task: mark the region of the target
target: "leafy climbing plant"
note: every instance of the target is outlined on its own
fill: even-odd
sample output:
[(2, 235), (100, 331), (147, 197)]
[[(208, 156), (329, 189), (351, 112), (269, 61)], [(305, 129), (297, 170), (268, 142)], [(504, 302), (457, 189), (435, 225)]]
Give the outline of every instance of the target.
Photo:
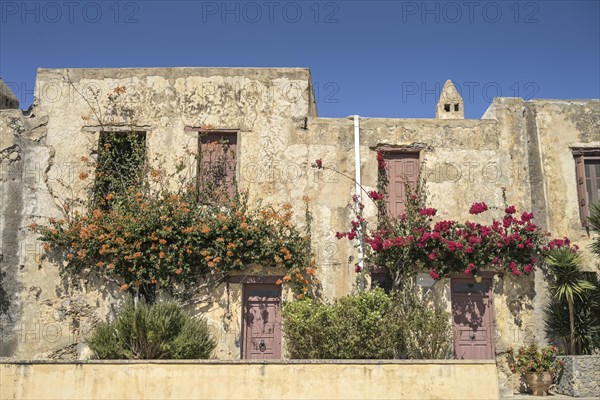
[[(291, 204), (276, 206), (249, 203), (247, 193), (231, 193), (224, 189), (223, 170), (218, 168), (209, 175), (215, 181), (206, 183), (199, 192), (195, 174), (185, 175), (187, 168), (183, 159), (176, 160), (174, 171), (166, 172), (162, 167), (165, 158), (157, 156), (152, 160), (146, 160), (144, 136), (132, 128), (127, 132), (108, 132), (106, 122), (100, 122), (105, 132), (99, 143), (97, 160), (84, 154), (82, 160), (86, 169), (79, 174), (79, 180), (89, 191), (82, 198), (64, 199), (62, 206), (63, 218), (50, 218), (47, 223), (35, 222), (28, 227), (38, 234), (46, 252), (60, 259), (63, 272), (97, 274), (119, 283), (121, 289), (144, 297), (151, 302), (157, 290), (181, 295), (203, 284), (216, 284), (231, 271), (240, 271), (255, 264), (274, 269), (284, 275), (280, 282), (291, 286), (299, 299), (311, 295), (316, 272), (310, 249), (310, 232), (303, 232), (294, 224)], [(119, 99), (126, 89), (119, 87), (109, 95), (107, 112), (94, 114), (125, 116), (130, 123), (135, 111), (119, 105)], [(191, 153), (199, 161), (202, 154)]]
[(591, 246), (592, 251), (596, 256), (596, 257), (600, 258), (600, 202), (591, 205), (590, 210), (590, 216), (588, 217), (589, 225), (592, 231), (598, 235), (593, 239)]
[[(364, 204), (356, 194), (352, 199), (355, 216), (348, 231), (335, 233), (338, 239), (346, 238), (365, 247), (367, 265), (384, 269), (391, 275), (394, 288), (399, 288), (413, 275), (420, 271), (428, 270), (431, 277), (437, 280), (455, 273), (466, 273), (475, 275), (482, 269), (506, 270), (517, 276), (529, 274), (542, 263), (544, 254), (552, 248), (570, 246), (569, 238), (548, 241), (545, 233), (533, 222), (534, 214), (526, 211), (518, 213), (516, 206), (506, 204), (506, 197), (503, 190), (504, 207), (492, 207), (483, 202), (473, 203), (468, 212), (473, 215), (496, 212), (489, 224), (464, 221), (434, 219), (439, 210), (427, 206), (425, 183), (422, 179), (414, 188), (407, 183), (405, 187), (405, 212), (396, 218), (387, 213), (386, 201), (388, 180), (384, 152), (377, 153), (378, 169), (377, 191), (363, 191), (376, 206), (378, 218), (375, 227), (371, 227), (363, 216)], [(319, 169), (332, 169), (324, 166), (322, 160), (316, 160), (312, 167)], [(360, 272), (360, 267), (357, 263), (356, 272)]]

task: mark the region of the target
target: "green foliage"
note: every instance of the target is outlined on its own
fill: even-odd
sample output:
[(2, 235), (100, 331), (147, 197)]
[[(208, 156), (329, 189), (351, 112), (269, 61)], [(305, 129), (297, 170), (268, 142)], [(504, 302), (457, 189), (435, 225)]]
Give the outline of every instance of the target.
[(550, 285), (550, 289), (553, 296), (560, 300), (565, 300), (569, 302), (573, 302), (575, 297), (582, 299), (586, 291), (594, 289), (593, 285), (585, 279), (582, 269), (583, 262), (581, 253), (568, 247), (560, 247), (551, 250), (548, 254), (546, 260), (550, 273), (553, 277), (553, 281)]
[[(587, 315), (593, 308), (593, 292), (598, 287), (588, 280), (586, 274), (582, 269), (583, 260), (581, 254), (576, 249), (568, 247), (558, 247), (549, 251), (546, 261), (548, 267), (550, 283), (549, 287), (552, 298), (551, 302), (545, 311), (545, 328), (547, 336), (552, 339), (565, 341), (566, 349), (569, 354), (579, 354), (588, 352), (595, 335), (595, 326), (585, 326), (596, 318)], [(568, 321), (568, 334), (565, 335), (566, 328), (564, 322), (566, 317)]]
[[(600, 284), (596, 274), (590, 272), (586, 278), (595, 288), (585, 293), (581, 299), (576, 297), (573, 304), (574, 312), (574, 328), (576, 352), (579, 354), (591, 354), (594, 349), (600, 349)], [(544, 311), (544, 320), (546, 337), (551, 341), (559, 345), (565, 350), (569, 348), (570, 340), (570, 325), (568, 304), (556, 298), (552, 298)]]
[(287, 280), (299, 294), (306, 294), (315, 272), (312, 266), (309, 239), (291, 223), (292, 212), (287, 204), (279, 210), (269, 206), (250, 209), (244, 200), (229, 207), (214, 207), (198, 204), (191, 193), (129, 193), (123, 196), (117, 195), (111, 198), (112, 206), (109, 210), (96, 209), (83, 213), (73, 213), (63, 220), (50, 219), (50, 226), (31, 226), (45, 243), (62, 251), (66, 260), (65, 271), (77, 272), (89, 269), (108, 276), (120, 277), (123, 291), (144, 286), (155, 286), (170, 293), (197, 285), (200, 277), (240, 270), (251, 264), (259, 264), (269, 267), (277, 267), (289, 271)]
[(101, 132), (98, 147), (98, 159), (93, 190), (93, 203), (97, 206), (107, 206), (106, 196), (110, 194), (126, 193), (129, 188), (142, 186), (145, 175), (145, 158), (146, 154), (145, 143), (145, 134), (136, 132)]
[(304, 359), (388, 359), (405, 357), (412, 358), (446, 358), (450, 356), (452, 339), (448, 313), (432, 309), (413, 293), (386, 295), (382, 289), (377, 288), (342, 298), (332, 304), (324, 304), (311, 299), (285, 304), (283, 311), (283, 329), (285, 333), (287, 350), (291, 358)]
[(537, 344), (532, 344), (526, 346), (520, 347), (516, 355), (513, 355), (513, 359), (511, 365), (511, 370), (515, 373), (535, 373), (548, 372), (555, 373), (559, 367), (559, 363), (556, 359), (558, 349), (553, 346), (548, 346), (538, 350)]
[(88, 343), (98, 359), (208, 359), (216, 346), (216, 342), (211, 336), (205, 320), (193, 318), (186, 313), (175, 303), (170, 302), (150, 304), (139, 303), (136, 307), (132, 301), (125, 305), (114, 322), (98, 324)]
[(453, 357), (453, 331), (450, 322), (450, 314), (433, 306), (424, 300), (421, 290), (410, 286), (406, 287), (401, 291), (394, 294), (397, 307), (398, 317), (401, 322), (401, 334), (406, 354), (406, 359), (448, 359)]
[(289, 303), (284, 306), (283, 313), (284, 318), (283, 327), (286, 337), (287, 349), (291, 358), (320, 359), (381, 359), (394, 358), (398, 328), (398, 322), (392, 318), (392, 303), (389, 297), (380, 289), (362, 292), (356, 295), (344, 297), (332, 305), (323, 304), (310, 299)]
[[(146, 159), (145, 134), (135, 131), (135, 112), (127, 104), (123, 96), (125, 87), (117, 87), (107, 97), (105, 110), (97, 110), (89, 104), (102, 128), (96, 159), (84, 154), (80, 160), (85, 168), (79, 175), (80, 182), (64, 191), (73, 193), (73, 198), (62, 199), (64, 219), (49, 218), (47, 225), (32, 223), (29, 228), (38, 234), (46, 252), (63, 261), (61, 270), (70, 273), (87, 273), (96, 274), (118, 282), (122, 290), (140, 295), (151, 301), (158, 290), (184, 296), (201, 284), (215, 283), (229, 272), (241, 270), (253, 264), (288, 272), (283, 281), (290, 285), (299, 298), (311, 295), (311, 287), (316, 273), (310, 249), (310, 237), (299, 230), (292, 222), (293, 211), (288, 203), (280, 207), (264, 206), (259, 203), (249, 207), (247, 193), (240, 193), (224, 178), (234, 156), (227, 141), (220, 140), (204, 144), (175, 159), (173, 168), (167, 173), (164, 168), (166, 161), (159, 154), (151, 160)], [(129, 131), (119, 132), (103, 131), (114, 125), (131, 127)], [(187, 165), (195, 159), (198, 168)], [(206, 135), (213, 128), (207, 127), (202, 134)], [(196, 172), (202, 177), (199, 183)]]
[(592, 252), (594, 252), (597, 257), (600, 258), (600, 202), (590, 205), (590, 215), (588, 219), (591, 230), (595, 232), (598, 236), (593, 239), (591, 246)]

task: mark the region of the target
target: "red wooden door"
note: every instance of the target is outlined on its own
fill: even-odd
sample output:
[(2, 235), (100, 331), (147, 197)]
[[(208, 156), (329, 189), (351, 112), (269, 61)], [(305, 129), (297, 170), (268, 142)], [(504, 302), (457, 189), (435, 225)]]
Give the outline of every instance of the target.
[(281, 286), (274, 284), (246, 284), (244, 292), (244, 308), (243, 312), (244, 324), (243, 359), (281, 359), (281, 318), (280, 314), (281, 296)]
[(493, 337), (494, 333), (491, 278), (484, 278), (479, 284), (471, 277), (469, 278), (453, 278), (451, 282), (452, 292), (452, 314), (454, 330), (454, 341), (455, 355), (457, 359), (494, 359)]
[(389, 152), (385, 154), (384, 158), (386, 162), (388, 170), (388, 192), (386, 200), (387, 208), (391, 216), (398, 217), (406, 210), (406, 182), (414, 190), (417, 185), (419, 177), (419, 153), (413, 153)]

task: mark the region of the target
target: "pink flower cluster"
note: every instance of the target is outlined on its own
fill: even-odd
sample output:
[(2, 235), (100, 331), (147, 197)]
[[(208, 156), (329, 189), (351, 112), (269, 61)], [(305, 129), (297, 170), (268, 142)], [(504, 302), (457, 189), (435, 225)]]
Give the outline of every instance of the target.
[(338, 240), (344, 238), (348, 238), (349, 240), (353, 240), (357, 238), (358, 236), (358, 232), (362, 224), (365, 223), (365, 219), (360, 215), (358, 215), (356, 220), (352, 220), (351, 223), (351, 227), (350, 231), (346, 232), (336, 232), (335, 236)]
[(571, 247), (571, 249), (575, 252), (579, 250), (578, 246), (574, 244), (572, 245), (570, 240), (566, 237), (562, 238), (564, 239), (554, 239), (552, 240), (545, 246), (543, 248), (544, 251), (549, 251), (556, 248), (563, 247)]
[[(430, 270), (430, 275), (435, 279), (457, 272), (471, 273), (486, 268), (509, 270), (515, 276), (532, 273), (539, 260), (533, 256), (540, 251), (570, 244), (568, 238), (553, 240), (544, 246), (546, 234), (532, 222), (533, 214), (529, 212), (523, 212), (520, 217), (516, 217), (517, 210), (515, 206), (509, 206), (504, 209), (505, 213), (501, 219), (493, 219), (490, 225), (467, 221), (463, 223), (450, 220), (443, 220), (432, 223), (430, 218), (437, 214), (437, 209), (420, 207), (416, 216), (396, 219), (392, 225), (384, 225), (380, 229), (364, 231), (364, 240), (382, 265), (396, 265), (400, 259), (411, 265), (421, 265)], [(352, 228), (350, 232), (335, 234), (339, 238), (357, 238), (352, 234), (365, 219), (352, 221)], [(479, 214), (489, 209), (485, 203), (474, 203), (470, 208), (470, 214)]]
[(378, 169), (384, 169), (386, 166), (386, 164), (383, 151), (378, 151), (377, 154)]
[(472, 204), (468, 213), (476, 215), (484, 212), (488, 210), (488, 207), (486, 203), (482, 202), (480, 203), (476, 203)]
[(368, 193), (369, 197), (374, 201), (379, 201), (383, 200), (383, 194), (376, 191), (372, 191)]
[(438, 280), (440, 279), (440, 275), (438, 274), (436, 270), (431, 270), (429, 273), (429, 274), (434, 280)]
[(421, 208), (419, 211), (420, 215), (427, 216), (435, 216), (437, 211), (435, 208)]

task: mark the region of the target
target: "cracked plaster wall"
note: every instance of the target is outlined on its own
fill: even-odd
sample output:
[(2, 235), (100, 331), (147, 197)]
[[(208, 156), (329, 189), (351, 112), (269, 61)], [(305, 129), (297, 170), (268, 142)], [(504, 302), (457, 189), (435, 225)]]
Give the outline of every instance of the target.
[[(0, 132), (2, 165), (15, 164), (2, 182), (2, 243), (14, 243), (3, 252), (1, 304), (8, 304), (2, 311), (3, 342), (2, 355), (21, 358), (76, 357), (77, 349), (72, 343), (84, 341), (84, 333), (97, 321), (113, 315), (123, 299), (113, 283), (66, 279), (58, 275), (57, 262), (40, 259), (41, 244), (22, 228), (38, 219), (60, 217), (59, 198), (67, 195), (61, 180), (77, 193), (84, 189), (77, 177), (84, 167), (81, 156), (93, 156), (98, 142), (93, 93), (99, 93), (100, 108), (104, 108), (106, 96), (117, 86), (126, 87), (125, 101), (135, 112), (133, 124), (147, 130), (147, 147), (150, 159), (160, 154), (165, 156), (164, 169), (174, 169), (173, 156), (185, 156), (184, 148), (196, 146), (197, 134), (184, 128), (211, 125), (217, 129), (238, 129), (238, 180), (240, 187), (249, 190), (251, 201), (280, 204), (289, 201), (294, 207), (298, 224), (303, 225), (304, 195), (308, 196), (313, 217), (313, 248), (326, 298), (347, 295), (355, 286), (355, 249), (346, 241), (336, 241), (334, 232), (347, 230), (351, 216), (349, 205), (355, 183), (328, 171), (314, 171), (310, 166), (316, 158), (348, 175), (354, 176), (353, 121), (347, 118), (318, 118), (308, 69), (175, 68), (171, 69), (133, 69), (39, 70), (36, 88), (37, 103), (31, 116), (16, 110), (0, 111)], [(496, 98), (482, 120), (392, 119), (379, 118), (361, 119), (361, 167), (364, 189), (375, 190), (376, 180), (375, 148), (381, 145), (420, 148), (431, 206), (438, 208), (440, 218), (467, 219), (469, 205), (476, 201), (502, 206), (502, 187), (507, 189), (508, 202), (523, 210), (534, 209), (537, 222), (557, 235), (568, 235), (582, 241), (590, 240), (577, 224), (576, 195), (568, 148), (573, 142), (598, 147), (598, 102), (528, 101)], [(495, 280), (496, 349), (503, 379), (511, 379), (506, 370), (506, 348), (528, 341), (544, 342), (540, 311), (545, 301), (543, 280), (539, 273), (519, 280), (508, 276)], [(218, 358), (240, 358), (241, 285), (220, 286), (210, 301), (199, 300), (188, 308), (205, 314), (218, 337)], [(374, 222), (375, 208), (368, 203), (364, 214)], [(437, 283), (448, 302), (447, 280)]]

